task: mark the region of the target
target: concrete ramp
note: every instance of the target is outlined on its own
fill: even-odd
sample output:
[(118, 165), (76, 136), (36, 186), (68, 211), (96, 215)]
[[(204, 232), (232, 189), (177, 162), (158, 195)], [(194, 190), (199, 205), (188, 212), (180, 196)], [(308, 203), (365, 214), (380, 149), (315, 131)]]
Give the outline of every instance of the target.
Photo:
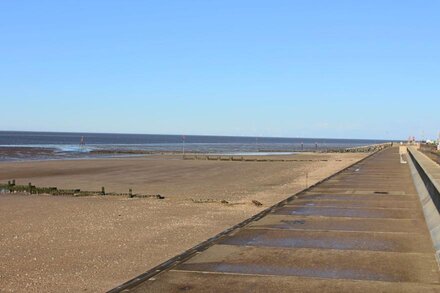
[(255, 219), (209, 242), (201, 248), (171, 261), (155, 272), (149, 272), (115, 289), (114, 292), (373, 292), (440, 292), (440, 278), (435, 253), (408, 165), (400, 163), (398, 148), (389, 148), (376, 154), (277, 206), (264, 216)]

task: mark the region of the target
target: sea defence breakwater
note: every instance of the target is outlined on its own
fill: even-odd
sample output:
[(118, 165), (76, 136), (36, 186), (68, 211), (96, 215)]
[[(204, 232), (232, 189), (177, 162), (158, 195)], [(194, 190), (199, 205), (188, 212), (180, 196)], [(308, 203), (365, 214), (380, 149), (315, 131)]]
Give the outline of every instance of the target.
[(6, 184), (0, 184), (0, 193), (19, 194), (25, 194), (36, 195), (41, 194), (45, 195), (62, 196), (73, 196), (77, 197), (86, 196), (126, 196), (130, 198), (136, 197), (139, 198), (153, 198), (164, 199), (164, 196), (157, 194), (143, 194), (133, 193), (133, 189), (129, 189), (127, 193), (106, 192), (105, 187), (102, 187), (100, 191), (87, 191), (79, 189), (62, 189), (55, 187), (45, 187), (33, 185), (30, 181), (27, 185), (17, 185), (15, 179), (11, 180)]
[(347, 148), (339, 150), (334, 150), (332, 151), (341, 152), (374, 152), (379, 151), (388, 147), (391, 147), (395, 144), (392, 142), (388, 142), (390, 143), (385, 143), (377, 144), (362, 146)]
[[(307, 161), (316, 161), (316, 159), (304, 159), (286, 158), (281, 155), (273, 156), (267, 156), (264, 158), (259, 158), (259, 156), (251, 155), (242, 156), (238, 155), (220, 155), (198, 154), (192, 154), (188, 155), (183, 155), (183, 159), (188, 160), (206, 160), (229, 161), (258, 162), (284, 162)], [(355, 147), (350, 148), (336, 149), (317, 150), (314, 152), (323, 153), (370, 153), (379, 151), (388, 147), (393, 146), (393, 143), (381, 143), (383, 144), (378, 144)], [(328, 161), (325, 159), (317, 159), (320, 161)], [(266, 150), (263, 152), (272, 152), (267, 150)], [(285, 150), (286, 154), (290, 151)], [(295, 151), (291, 152), (294, 153)]]
[[(412, 148), (405, 164), (400, 160), (399, 147), (390, 147), (380, 151), (332, 176), (229, 229), (110, 291), (115, 292), (179, 292), (183, 290), (193, 292), (247, 292), (251, 291), (276, 292), (438, 292), (440, 288), (440, 278), (436, 256), (437, 246), (438, 209), (432, 206), (420, 207), (435, 196), (435, 191), (432, 187), (438, 188), (438, 170), (426, 167), (430, 163), (416, 150)], [(426, 175), (420, 174), (420, 167)]]

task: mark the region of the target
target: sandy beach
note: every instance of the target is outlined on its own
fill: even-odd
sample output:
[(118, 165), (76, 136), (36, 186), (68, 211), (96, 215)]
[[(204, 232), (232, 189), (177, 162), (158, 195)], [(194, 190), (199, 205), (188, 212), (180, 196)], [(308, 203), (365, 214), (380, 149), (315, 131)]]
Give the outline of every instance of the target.
[[(243, 162), (227, 161), (183, 160), (178, 156), (150, 156), (135, 158), (24, 162), (0, 162), (0, 183), (15, 179), (18, 184), (32, 183), (38, 186), (56, 186), (60, 188), (79, 188), (83, 190), (100, 190), (103, 185), (108, 192), (127, 192), (130, 187), (135, 193), (162, 194), (166, 199), (132, 198), (116, 196), (71, 197), (67, 196), (0, 194), (0, 287), (3, 292), (102, 292), (130, 279), (154, 266), (291, 195), (306, 187), (306, 172), (308, 185), (328, 176), (364, 157), (362, 153), (332, 154), (300, 154), (287, 157), (303, 161), (281, 162)], [(255, 206), (251, 200), (258, 200), (263, 206)], [(220, 203), (225, 199), (229, 204)]]

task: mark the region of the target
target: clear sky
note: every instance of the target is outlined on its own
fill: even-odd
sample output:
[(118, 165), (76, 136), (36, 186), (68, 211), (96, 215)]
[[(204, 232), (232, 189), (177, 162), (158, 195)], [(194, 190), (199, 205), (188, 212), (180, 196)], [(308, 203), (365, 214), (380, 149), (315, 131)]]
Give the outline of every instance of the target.
[(440, 127), (440, 1), (386, 1), (309, 1), (242, 1), (238, 0), (150, 1), (98, 1), (36, 0), (32, 1), (0, 1), (0, 130), (73, 131), (142, 133), (358, 138), (405, 138), (410, 135), (436, 137)]

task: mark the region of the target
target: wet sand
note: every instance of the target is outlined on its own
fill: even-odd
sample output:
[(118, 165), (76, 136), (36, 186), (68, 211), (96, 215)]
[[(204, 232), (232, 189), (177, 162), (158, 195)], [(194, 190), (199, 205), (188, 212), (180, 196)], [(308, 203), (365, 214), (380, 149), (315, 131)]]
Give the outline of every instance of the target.
[[(70, 197), (37, 195), (0, 195), (0, 289), (6, 292), (40, 291), (51, 292), (88, 292), (105, 291), (135, 276), (304, 188), (306, 184), (305, 173), (309, 185), (362, 158), (366, 154), (305, 154), (290, 156), (296, 159), (311, 160), (294, 162), (248, 162), (181, 160), (178, 156), (151, 156), (138, 158), (0, 163), (0, 182), (16, 179), (17, 184), (31, 183), (41, 186), (56, 186), (60, 188), (80, 188), (84, 190), (100, 190), (102, 185), (110, 192), (127, 192), (130, 187), (137, 193), (158, 194), (165, 196), (164, 200), (115, 197)], [(251, 203), (253, 199), (264, 204), (258, 207)], [(221, 204), (220, 200), (226, 200), (231, 204)]]

